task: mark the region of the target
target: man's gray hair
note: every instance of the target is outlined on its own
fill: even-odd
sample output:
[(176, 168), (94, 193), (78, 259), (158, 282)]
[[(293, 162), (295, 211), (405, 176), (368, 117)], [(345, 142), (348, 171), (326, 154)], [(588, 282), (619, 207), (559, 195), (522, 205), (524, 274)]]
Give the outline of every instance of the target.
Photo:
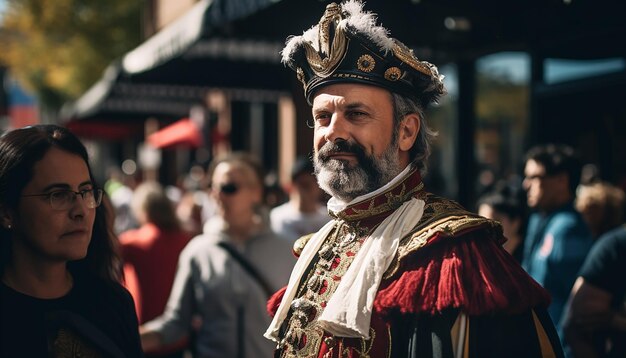
[(428, 159), (431, 153), (431, 142), (438, 133), (429, 127), (424, 114), (424, 110), (415, 100), (392, 92), (392, 98), (394, 113), (393, 112), (395, 125), (394, 134), (394, 138), (398, 137), (399, 124), (407, 114), (416, 113), (420, 119), (420, 128), (415, 142), (409, 153), (412, 165), (419, 169), (422, 177), (426, 175), (428, 167)]

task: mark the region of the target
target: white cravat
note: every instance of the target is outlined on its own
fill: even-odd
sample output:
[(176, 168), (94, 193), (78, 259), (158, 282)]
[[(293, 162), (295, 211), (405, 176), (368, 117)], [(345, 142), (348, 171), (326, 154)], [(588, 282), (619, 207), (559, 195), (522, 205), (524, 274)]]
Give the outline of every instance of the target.
[(397, 251), (400, 240), (413, 229), (423, 214), (424, 201), (413, 198), (406, 202), (392, 214), (384, 220), (370, 236), (364, 242), (351, 265), (342, 278), (338, 286), (318, 320), (321, 327), (336, 336), (369, 338), (369, 332), (370, 322), (374, 300), (384, 273), (389, 266)]

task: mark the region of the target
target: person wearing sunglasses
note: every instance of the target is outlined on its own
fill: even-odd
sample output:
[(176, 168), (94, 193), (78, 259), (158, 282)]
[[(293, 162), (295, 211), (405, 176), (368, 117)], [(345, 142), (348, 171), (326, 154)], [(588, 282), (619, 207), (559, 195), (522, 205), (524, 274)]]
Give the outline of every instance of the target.
[[(269, 321), (265, 305), (270, 294), (287, 283), (295, 259), (292, 254), (290, 241), (273, 233), (270, 228), (267, 211), (262, 205), (263, 191), (262, 171), (255, 159), (246, 153), (237, 152), (215, 159), (208, 169), (211, 174), (211, 194), (217, 204), (217, 214), (205, 223), (203, 234), (192, 239), (179, 256), (178, 267), (171, 292), (165, 310), (161, 316), (141, 326), (141, 338), (144, 349), (148, 351), (176, 341), (182, 336), (191, 334), (195, 336), (193, 349), (197, 357), (209, 358), (228, 357), (271, 357), (275, 345), (263, 338), (263, 333)], [(195, 317), (200, 317), (200, 323), (195, 332), (191, 331)]]
[(120, 272), (115, 236), (111, 234), (111, 222), (103, 203), (103, 192), (97, 185), (92, 174), (86, 149), (78, 139), (66, 129), (53, 125), (39, 125), (13, 130), (0, 137), (0, 296), (0, 357), (110, 356), (115, 357), (142, 357), (138, 333), (138, 326), (131, 295), (119, 284)]

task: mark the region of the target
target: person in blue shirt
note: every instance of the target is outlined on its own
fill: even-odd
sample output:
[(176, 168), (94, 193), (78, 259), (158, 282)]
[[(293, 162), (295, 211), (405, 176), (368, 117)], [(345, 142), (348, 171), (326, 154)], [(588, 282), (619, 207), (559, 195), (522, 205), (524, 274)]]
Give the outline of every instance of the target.
[(581, 170), (581, 165), (572, 148), (564, 145), (547, 144), (534, 147), (526, 155), (523, 186), (527, 193), (527, 205), (534, 211), (530, 216), (525, 240), (522, 267), (552, 295), (552, 302), (547, 311), (558, 329), (567, 300), (578, 273), (593, 242), (591, 233), (580, 214), (575, 210), (573, 204)]

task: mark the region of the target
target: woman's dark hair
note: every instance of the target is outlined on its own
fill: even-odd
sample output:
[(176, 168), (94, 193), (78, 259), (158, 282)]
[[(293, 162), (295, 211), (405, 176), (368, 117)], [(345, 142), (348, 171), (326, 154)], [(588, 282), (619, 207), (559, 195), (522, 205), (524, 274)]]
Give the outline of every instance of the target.
[[(79, 156), (83, 159), (87, 166), (92, 183), (97, 187), (89, 162), (88, 154), (86, 149), (79, 139), (66, 129), (55, 125), (35, 125), (14, 130), (6, 133), (0, 137), (0, 205), (6, 209), (16, 209), (22, 192), (25, 187), (33, 178), (33, 169), (36, 163), (41, 160), (50, 149), (54, 147)], [(120, 276), (120, 261), (117, 244), (117, 239), (113, 233), (111, 224), (112, 219), (105, 205), (100, 205), (96, 210), (92, 236), (86, 257), (80, 260), (67, 263), (72, 272), (88, 272), (109, 281), (118, 281)], [(11, 233), (0, 225), (0, 272), (4, 270), (11, 257)]]

